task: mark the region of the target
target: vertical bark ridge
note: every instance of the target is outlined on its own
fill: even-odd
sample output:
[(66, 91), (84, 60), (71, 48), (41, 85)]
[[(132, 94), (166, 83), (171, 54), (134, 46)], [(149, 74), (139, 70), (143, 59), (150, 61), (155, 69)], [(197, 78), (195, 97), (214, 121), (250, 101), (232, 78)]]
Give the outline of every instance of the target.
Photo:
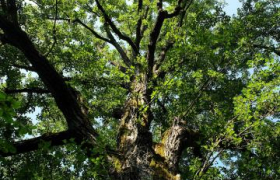
[(131, 94), (126, 103), (125, 110), (123, 115), (121, 121), (118, 138), (118, 148), (122, 155), (123, 155), (123, 159), (119, 161), (121, 161), (121, 172), (118, 178), (128, 180), (146, 179), (150, 179), (152, 174), (150, 166), (150, 161), (153, 155), (152, 142), (152, 136), (149, 130), (150, 122), (149, 124), (148, 114), (143, 107), (148, 103), (145, 97), (146, 90), (146, 86), (145, 77), (141, 76), (140, 80), (135, 79), (131, 86)]

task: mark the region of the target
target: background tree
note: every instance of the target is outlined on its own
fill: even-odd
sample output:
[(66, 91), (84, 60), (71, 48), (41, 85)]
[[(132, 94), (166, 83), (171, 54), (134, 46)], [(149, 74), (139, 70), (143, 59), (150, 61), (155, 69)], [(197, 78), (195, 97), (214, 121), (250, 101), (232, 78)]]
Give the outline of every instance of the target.
[[(210, 0), (146, 1), (102, 0), (34, 0), (30, 1), (0, 0), (0, 64), (1, 82), (0, 107), (0, 172), (2, 179), (119, 179), (123, 180), (172, 179), (280, 179), (279, 146), (280, 127), (279, 122), (279, 87), (280, 81), (279, 50), (279, 0), (243, 0), (243, 6), (235, 17), (228, 17), (223, 10), (223, 4), (218, 1)], [(28, 115), (36, 110), (40, 112), (34, 122)]]

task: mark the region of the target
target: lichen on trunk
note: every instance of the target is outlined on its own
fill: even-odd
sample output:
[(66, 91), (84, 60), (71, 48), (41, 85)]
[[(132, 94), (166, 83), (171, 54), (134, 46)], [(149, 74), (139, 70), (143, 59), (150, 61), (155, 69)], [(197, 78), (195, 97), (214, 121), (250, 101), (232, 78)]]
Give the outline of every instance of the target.
[(121, 167), (121, 172), (119, 176), (120, 179), (148, 179), (151, 173), (151, 169), (149, 165), (151, 160), (153, 156), (152, 141), (152, 136), (149, 130), (149, 121), (147, 113), (143, 107), (147, 105), (147, 101), (145, 96), (146, 90), (146, 84), (144, 76), (138, 79), (136, 77), (131, 85), (131, 92), (129, 97), (126, 103), (124, 112), (121, 120), (118, 137), (117, 139), (118, 143), (118, 149), (122, 155), (122, 159), (120, 159)]
[(122, 157), (114, 161), (115, 163), (117, 174), (117, 179), (130, 180), (145, 180), (149, 179), (164, 180), (180, 180), (180, 175), (178, 169), (178, 158), (181, 152), (181, 144), (176, 141), (181, 141), (181, 137), (186, 130), (180, 126), (172, 126), (165, 134), (161, 143), (157, 144), (153, 143), (151, 131), (149, 131), (150, 123), (152, 120), (148, 113), (150, 109), (149, 102), (146, 100), (150, 98), (146, 96), (147, 84), (143, 75), (139, 79), (135, 78), (133, 83), (131, 85), (131, 93), (126, 103), (124, 112), (121, 120), (118, 137), (117, 136), (118, 145), (118, 149)]

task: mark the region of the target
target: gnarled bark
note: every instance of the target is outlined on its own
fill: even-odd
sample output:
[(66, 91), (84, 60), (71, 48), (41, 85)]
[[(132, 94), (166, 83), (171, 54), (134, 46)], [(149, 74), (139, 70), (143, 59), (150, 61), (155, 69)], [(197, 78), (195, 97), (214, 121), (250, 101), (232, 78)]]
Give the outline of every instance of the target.
[(119, 169), (116, 170), (120, 172), (118, 172), (117, 179), (129, 180), (136, 179), (150, 179), (152, 172), (150, 166), (150, 162), (154, 154), (152, 147), (152, 136), (149, 130), (150, 121), (148, 112), (143, 109), (147, 105), (146, 92), (146, 86), (145, 77), (143, 74), (141, 83), (135, 80), (131, 85), (131, 94), (129, 98), (126, 103), (124, 112), (121, 121), (118, 137), (118, 149), (123, 158), (119, 159), (120, 165)]

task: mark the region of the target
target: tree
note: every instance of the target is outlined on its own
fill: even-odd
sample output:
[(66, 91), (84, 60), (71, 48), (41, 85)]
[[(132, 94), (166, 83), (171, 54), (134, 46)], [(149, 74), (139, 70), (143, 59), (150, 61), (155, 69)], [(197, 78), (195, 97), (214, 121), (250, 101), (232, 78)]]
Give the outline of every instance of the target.
[[(30, 1), (0, 0), (0, 19), (1, 64), (0, 71), (2, 78), (0, 101), (0, 142), (1, 172), (2, 179), (106, 179), (135, 180), (154, 179), (159, 180), (200, 179), (280, 179), (279, 159), (280, 135), (279, 115), (280, 100), (279, 96), (280, 72), (279, 59), (280, 53), (279, 40), (279, 0), (245, 0), (237, 16), (231, 17), (223, 13), (223, 3), (213, 0), (179, 0), (175, 1), (119, 0), (51, 0), (34, 0)], [(34, 121), (27, 115), (34, 112), (37, 108), (40, 112)]]

